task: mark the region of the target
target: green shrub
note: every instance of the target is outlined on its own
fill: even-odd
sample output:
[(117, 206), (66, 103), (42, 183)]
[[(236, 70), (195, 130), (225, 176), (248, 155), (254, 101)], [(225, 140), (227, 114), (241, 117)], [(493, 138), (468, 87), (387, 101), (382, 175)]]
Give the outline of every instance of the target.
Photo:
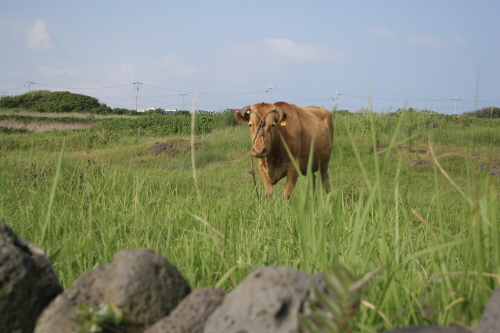
[[(111, 131), (119, 133), (125, 133), (137, 135), (151, 135), (153, 136), (179, 134), (186, 135), (190, 133), (191, 129), (191, 116), (189, 113), (169, 114), (165, 115), (152, 112), (137, 118), (119, 118), (109, 119), (101, 121), (98, 127)], [(195, 134), (201, 134), (208, 133), (217, 128), (231, 126), (236, 123), (228, 117), (231, 115), (234, 119), (234, 115), (227, 113), (216, 113), (212, 114), (197, 114), (195, 120)]]
[(30, 131), (26, 128), (25, 127), (21, 128), (16, 128), (0, 127), (0, 133), (7, 134), (20, 133), (24, 134), (26, 133), (30, 133)]
[(110, 112), (113, 110), (104, 104), (100, 104), (96, 98), (80, 94), (76, 94), (65, 91), (60, 91), (52, 92), (45, 90), (40, 90), (16, 96), (8, 96), (0, 99), (0, 108), (14, 108), (19, 107), (30, 111), (41, 112), (82, 112), (105, 113)]

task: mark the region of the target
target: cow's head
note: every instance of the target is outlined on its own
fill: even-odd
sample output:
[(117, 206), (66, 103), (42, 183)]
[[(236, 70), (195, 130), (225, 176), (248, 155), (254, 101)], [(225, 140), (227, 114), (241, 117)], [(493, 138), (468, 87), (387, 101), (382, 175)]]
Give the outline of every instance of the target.
[(252, 140), (252, 156), (259, 158), (266, 158), (271, 152), (271, 144), (279, 134), (279, 126), (284, 126), (286, 116), (284, 112), (280, 107), (273, 104), (262, 103), (245, 107), (235, 114), (236, 118), (241, 122), (248, 123)]

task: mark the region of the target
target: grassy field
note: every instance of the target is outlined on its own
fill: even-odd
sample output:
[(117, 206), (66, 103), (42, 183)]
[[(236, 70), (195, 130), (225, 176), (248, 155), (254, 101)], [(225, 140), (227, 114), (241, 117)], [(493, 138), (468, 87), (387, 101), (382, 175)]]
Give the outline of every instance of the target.
[[(225, 127), (195, 137), (195, 173), (191, 160), (188, 134), (165, 136), (146, 131), (124, 132), (99, 129), (91, 132), (87, 129), (0, 134), (0, 219), (12, 226), (16, 233), (45, 249), (65, 287), (84, 271), (109, 262), (114, 254), (124, 248), (149, 247), (161, 253), (178, 268), (193, 288), (215, 286), (231, 291), (251, 270), (264, 265), (287, 265), (312, 273), (330, 269), (337, 261), (359, 276), (377, 267), (382, 269), (365, 291), (362, 305), (356, 319), (356, 332), (381, 332), (393, 327), (417, 324), (450, 324), (472, 327), (476, 325), (489, 297), (500, 281), (500, 231), (498, 190), (500, 177), (494, 175), (500, 168), (500, 121), (485, 119), (440, 118), (435, 115), (408, 112), (393, 118), (387, 115), (335, 115), (335, 139), (330, 171), (332, 190), (328, 195), (312, 190), (311, 177), (301, 177), (289, 203), (282, 198), (283, 181), (276, 185), (276, 197), (270, 200), (257, 199), (250, 174), (250, 138), (246, 126)], [(162, 155), (151, 153), (158, 141), (168, 147)], [(257, 190), (262, 196), (263, 188), (258, 178)]]

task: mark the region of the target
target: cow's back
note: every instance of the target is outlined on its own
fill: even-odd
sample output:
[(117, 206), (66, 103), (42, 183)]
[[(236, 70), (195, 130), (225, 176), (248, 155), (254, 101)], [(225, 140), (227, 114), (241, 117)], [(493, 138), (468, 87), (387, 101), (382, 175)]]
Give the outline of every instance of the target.
[(289, 132), (287, 138), (294, 138), (293, 142), (286, 142), (291, 147), (296, 149), (291, 149), (294, 156), (298, 161), (302, 172), (305, 173), (307, 168), (307, 163), (310, 152), (311, 144), (314, 139), (314, 144), (313, 167), (314, 171), (318, 170), (319, 165), (323, 165), (328, 164), (332, 151), (333, 125), (330, 114), (327, 110), (315, 107), (299, 107), (292, 104), (288, 104), (288, 111), (296, 120), (292, 126), (288, 128), (288, 119), (285, 128)]
[(314, 114), (318, 117), (325, 123), (328, 128), (330, 133), (331, 140), (333, 143), (334, 133), (334, 126), (331, 114), (329, 111), (323, 108), (318, 107), (314, 106), (307, 106), (309, 107), (304, 107), (303, 109)]

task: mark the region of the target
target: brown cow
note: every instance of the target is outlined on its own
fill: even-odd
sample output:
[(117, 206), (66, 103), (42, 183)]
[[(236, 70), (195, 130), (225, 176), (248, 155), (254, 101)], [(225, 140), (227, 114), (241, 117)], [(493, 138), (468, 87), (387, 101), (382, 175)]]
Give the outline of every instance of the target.
[(287, 181), (283, 196), (289, 198), (298, 177), (298, 173), (285, 147), (285, 142), (288, 147), (302, 174), (306, 173), (312, 143), (314, 143), (313, 151), (312, 172), (320, 171), (323, 187), (328, 193), (329, 187), (328, 164), (331, 155), (334, 131), (331, 115), (328, 110), (312, 106), (302, 108), (295, 105), (282, 102), (272, 104), (262, 103), (244, 107), (235, 116), (241, 122), (249, 124), (252, 143), (252, 155), (259, 159), (258, 163), (259, 171), (265, 187), (265, 191), (268, 196), (273, 195), (273, 185), (286, 176)]

